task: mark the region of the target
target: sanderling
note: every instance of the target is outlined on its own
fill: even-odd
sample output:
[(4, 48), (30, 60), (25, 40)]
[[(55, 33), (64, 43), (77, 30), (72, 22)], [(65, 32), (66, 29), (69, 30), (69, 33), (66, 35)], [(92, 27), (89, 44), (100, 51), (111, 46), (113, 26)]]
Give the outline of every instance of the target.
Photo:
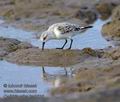
[(42, 44), (42, 50), (44, 50), (44, 46), (47, 41), (53, 39), (57, 39), (57, 40), (61, 39), (65, 39), (65, 43), (64, 44), (61, 48), (56, 48), (59, 49), (63, 49), (67, 43), (67, 39), (70, 39), (71, 41), (70, 45), (68, 49), (71, 49), (73, 41), (72, 37), (76, 35), (85, 31), (86, 29), (91, 28), (93, 27), (91, 26), (80, 26), (76, 24), (73, 24), (68, 22), (65, 22), (61, 23), (57, 23), (52, 25), (48, 28), (49, 29), (45, 31), (41, 34), (40, 39), (43, 43)]

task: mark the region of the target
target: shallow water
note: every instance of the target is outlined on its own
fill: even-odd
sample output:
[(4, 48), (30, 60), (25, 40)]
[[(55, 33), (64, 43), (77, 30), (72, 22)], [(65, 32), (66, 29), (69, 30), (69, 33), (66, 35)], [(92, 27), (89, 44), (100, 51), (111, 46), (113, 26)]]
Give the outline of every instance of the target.
[[(0, 86), (1, 84), (0, 91), (0, 96), (11, 95), (48, 95), (48, 90), (53, 87), (55, 87), (54, 84), (55, 80), (57, 80), (57, 78), (62, 77), (66, 77), (70, 74), (70, 70), (71, 69), (67, 68), (67, 75), (66, 72), (64, 69), (65, 68), (56, 67), (58, 68), (50, 67), (44, 67), (46, 72), (45, 77), (42, 70), (42, 67), (34, 66), (30, 66), (18, 65), (14, 64), (4, 61), (0, 61), (0, 70), (3, 70), (1, 71), (0, 72)], [(36, 87), (30, 89), (33, 90), (33, 89), (37, 91), (36, 92), (30, 93), (22, 92), (24, 93), (20, 93), (14, 92), (16, 93), (5, 93), (4, 90), (8, 90), (9, 89), (13, 90), (17, 89), (21, 90), (25, 89), (23, 87), (21, 88), (15, 88), (17, 87), (10, 88), (9, 85), (12, 85), (11, 84), (15, 85), (19, 85), (21, 84), (23, 85), (27, 84), (32, 85), (36, 85)], [(6, 84), (8, 87), (6, 88), (4, 85)], [(29, 89), (31, 88), (27, 88)]]
[[(66, 77), (66, 72), (64, 68), (56, 67), (46, 67), (45, 69), (47, 72), (47, 74), (43, 75), (43, 71), (41, 66), (30, 66), (18, 65), (6, 62), (7, 61), (0, 61), (0, 86), (0, 96), (11, 95), (11, 94), (20, 95), (24, 94), (25, 95), (44, 95), (48, 95), (48, 90), (52, 87), (54, 87), (54, 83), (56, 79), (62, 76), (63, 78), (64, 76)], [(74, 40), (73, 47), (71, 48), (76, 49), (81, 49), (86, 47), (90, 47), (95, 49), (99, 49), (104, 48), (108, 46), (111, 46), (111, 44), (106, 41), (101, 35), (100, 31), (102, 26), (105, 22), (101, 21), (102, 20), (97, 20), (93, 25), (94, 27), (92, 28), (80, 35), (78, 35), (73, 38)], [(4, 23), (1, 19), (0, 24), (0, 36), (8, 38), (13, 38), (23, 41), (31, 43), (33, 45), (41, 48), (41, 43), (35, 36), (35, 32), (30, 32), (19, 29), (14, 27), (9, 26), (4, 26), (3, 23)], [(33, 85), (33, 84), (37, 86), (30, 89), (32, 89), (38, 90), (33, 93), (24, 93), (24, 92), (20, 94), (21, 93), (8, 93), (2, 92), (6, 89), (10, 89), (14, 90), (15, 89), (14, 87), (12, 88), (4, 86), (4, 85), (8, 85), (11, 84), (17, 85), (21, 84), (23, 85), (26, 84)], [(64, 41), (49, 41), (46, 45), (45, 47), (48, 48), (53, 48), (60, 47)], [(67, 71), (69, 75), (70, 73), (70, 68), (67, 68)], [(20, 89), (24, 89), (24, 87), (23, 87)], [(68, 78), (70, 75), (67, 76)], [(69, 45), (65, 46), (68, 47), (68, 46)], [(18, 87), (17, 89), (19, 89)]]
[[(108, 46), (113, 46), (103, 38), (101, 34), (101, 29), (102, 25), (106, 22), (105, 21), (101, 21), (99, 18), (93, 25), (94, 27), (81, 34), (79, 34), (72, 39), (74, 40), (72, 48), (75, 49), (82, 49), (86, 47), (90, 47), (95, 49), (99, 49), (104, 48)], [(28, 42), (35, 46), (39, 47), (40, 49), (41, 47), (41, 41), (38, 39), (36, 39), (36, 32), (31, 32), (25, 31), (21, 29), (18, 29), (14, 27), (8, 26), (6, 27), (1, 24), (0, 27), (0, 36), (8, 38), (14, 38), (19, 40), (22, 41)], [(64, 42), (63, 40), (59, 41), (57, 40), (53, 40), (46, 43), (46, 48), (52, 48), (61, 47), (61, 46)], [(69, 44), (68, 43), (66, 47), (68, 47)]]

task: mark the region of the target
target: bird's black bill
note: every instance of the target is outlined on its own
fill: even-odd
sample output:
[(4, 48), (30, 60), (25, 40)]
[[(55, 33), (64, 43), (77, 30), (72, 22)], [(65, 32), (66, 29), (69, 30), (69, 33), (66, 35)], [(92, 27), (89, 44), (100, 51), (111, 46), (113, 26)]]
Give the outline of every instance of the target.
[(43, 42), (42, 45), (42, 50), (44, 50), (45, 42)]

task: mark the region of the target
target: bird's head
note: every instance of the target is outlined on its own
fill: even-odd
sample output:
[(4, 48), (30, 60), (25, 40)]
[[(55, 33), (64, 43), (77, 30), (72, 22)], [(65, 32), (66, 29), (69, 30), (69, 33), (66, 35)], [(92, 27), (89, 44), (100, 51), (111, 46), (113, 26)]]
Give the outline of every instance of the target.
[(40, 39), (43, 43), (42, 44), (42, 50), (44, 50), (44, 48), (45, 42), (46, 42), (51, 39), (50, 33), (47, 31), (46, 31), (42, 33), (40, 37)]
[(46, 42), (50, 39), (49, 35), (50, 34), (46, 31), (42, 33), (40, 37), (40, 39), (42, 42)]

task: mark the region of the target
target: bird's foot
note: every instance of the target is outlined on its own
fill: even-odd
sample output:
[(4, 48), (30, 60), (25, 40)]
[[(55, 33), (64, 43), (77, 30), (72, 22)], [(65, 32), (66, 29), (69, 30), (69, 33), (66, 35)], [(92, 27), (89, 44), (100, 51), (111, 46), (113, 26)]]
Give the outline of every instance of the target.
[(67, 50), (70, 50), (72, 48), (67, 48)]

